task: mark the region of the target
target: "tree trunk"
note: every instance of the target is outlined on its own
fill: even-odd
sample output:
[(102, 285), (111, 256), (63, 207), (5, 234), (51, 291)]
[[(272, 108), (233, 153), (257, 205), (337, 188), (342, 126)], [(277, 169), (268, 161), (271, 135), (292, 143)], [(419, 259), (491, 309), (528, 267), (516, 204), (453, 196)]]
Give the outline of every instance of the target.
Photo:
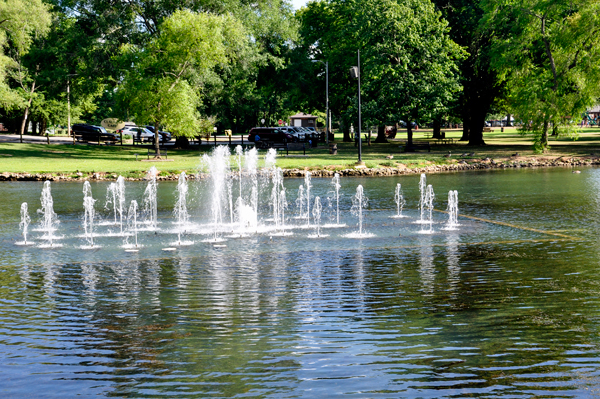
[(160, 136), (158, 127), (159, 127), (158, 123), (155, 123), (155, 134), (154, 145), (156, 153), (155, 158), (156, 158), (160, 159), (161, 158), (159, 154), (160, 154)]
[(384, 125), (378, 125), (377, 136), (375, 142), (376, 143), (388, 143), (388, 141), (386, 135), (386, 126)]
[(411, 126), (412, 121), (411, 120), (407, 118), (407, 122), (406, 120), (407, 126), (407, 150), (411, 150), (410, 149), (413, 145), (413, 139), (412, 124)]
[(471, 123), (470, 116), (466, 111), (466, 110), (467, 109), (463, 110), (463, 132), (460, 141), (469, 141)]
[(33, 120), (32, 123), (32, 135), (37, 135), (38, 133), (38, 124), (37, 120)]
[(441, 131), (441, 122), (439, 118), (436, 118), (433, 122), (433, 131), (432, 138), (436, 139), (440, 139), (442, 138)]
[(349, 127), (346, 123), (341, 123), (340, 126), (343, 132), (343, 142), (352, 142), (352, 140), (350, 136), (350, 132)]
[(555, 122), (553, 122), (552, 125), (552, 137), (558, 137), (558, 124)]
[(549, 124), (548, 120), (544, 120), (543, 126), (543, 130), (540, 139), (540, 148), (542, 152), (542, 153), (546, 152), (548, 145), (548, 130)]
[(23, 140), (23, 136), (26, 125), (27, 120), (28, 122), (28, 117), (29, 109), (31, 105), (33, 92), (35, 91), (35, 80), (32, 84), (31, 91), (30, 90), (31, 95), (26, 106), (21, 126), (20, 133), (20, 141), (22, 144)]
[(485, 116), (488, 115), (481, 112), (479, 112), (470, 117), (471, 125), (469, 131), (469, 141), (468, 145), (473, 146), (478, 146), (485, 145), (483, 138), (483, 129), (485, 122)]

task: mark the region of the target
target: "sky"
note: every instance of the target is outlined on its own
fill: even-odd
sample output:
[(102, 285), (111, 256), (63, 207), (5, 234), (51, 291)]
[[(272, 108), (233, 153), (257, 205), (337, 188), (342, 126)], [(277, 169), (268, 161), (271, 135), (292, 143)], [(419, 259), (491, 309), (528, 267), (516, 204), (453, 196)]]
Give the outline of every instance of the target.
[(291, 0), (291, 2), (295, 10), (297, 10), (306, 4), (308, 0)]

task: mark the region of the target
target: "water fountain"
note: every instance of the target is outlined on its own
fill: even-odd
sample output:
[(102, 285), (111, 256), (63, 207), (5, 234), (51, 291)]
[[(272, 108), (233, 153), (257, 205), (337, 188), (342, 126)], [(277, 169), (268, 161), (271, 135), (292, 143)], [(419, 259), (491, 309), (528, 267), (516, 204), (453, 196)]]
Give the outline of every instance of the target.
[(447, 208), (448, 216), (448, 220), (446, 225), (444, 229), (447, 230), (456, 230), (459, 225), (457, 220), (458, 214), (458, 194), (457, 190), (450, 190), (448, 193), (448, 204)]
[[(138, 242), (138, 232), (137, 217), (138, 205), (136, 200), (132, 200), (129, 207), (127, 217), (127, 229), (128, 233), (125, 237), (123, 247), (129, 250), (135, 250), (139, 247)], [(134, 239), (134, 244), (128, 244), (128, 237), (131, 235)]]
[(340, 175), (337, 173), (335, 173), (333, 178), (332, 179), (332, 184), (334, 188), (334, 195), (336, 206), (335, 217), (336, 215), (336, 225), (340, 225), (339, 203), (340, 197), (340, 190), (341, 186), (340, 181)]
[(27, 241), (28, 227), (30, 223), (31, 220), (28, 211), (28, 206), (27, 202), (23, 202), (21, 205), (20, 212), (21, 220), (18, 226), (22, 229), (23, 241), (20, 245), (28, 245), (33, 243)]
[(211, 194), (210, 201), (212, 223), (214, 235), (211, 241), (216, 242), (224, 240), (219, 235), (224, 222), (223, 218), (224, 212), (224, 204), (226, 204), (226, 194), (227, 180), (229, 177), (230, 167), (229, 163), (230, 159), (230, 152), (228, 147), (224, 146), (218, 146), (213, 151), (212, 155), (204, 154), (203, 159), (204, 163), (208, 169)]
[(321, 237), (321, 222), (322, 206), (321, 201), (319, 196), (316, 196), (315, 199), (312, 214), (313, 212), (313, 218), (315, 226), (315, 233), (317, 234), (309, 236), (310, 237), (317, 237), (317, 238)]
[(125, 182), (123, 177), (119, 176), (116, 182), (113, 182), (108, 186), (106, 196), (105, 209), (109, 210), (112, 204), (112, 208), (114, 217), (114, 224), (120, 226), (120, 234), (123, 235), (123, 218), (125, 211)]
[(158, 171), (155, 166), (152, 166), (147, 173), (146, 179), (149, 180), (144, 193), (143, 204), (144, 223), (148, 225), (150, 230), (156, 230), (158, 221), (157, 212), (157, 193), (158, 189), (157, 180)]
[[(239, 224), (239, 227), (242, 232), (247, 231), (256, 231), (258, 227), (258, 194), (259, 190), (258, 179), (258, 152), (255, 147), (246, 151), (244, 156), (245, 164), (244, 169), (249, 178), (246, 184), (246, 190), (242, 191), (244, 186), (240, 181), (240, 193), (236, 205), (236, 218)], [(249, 196), (244, 199), (243, 194), (244, 191), (249, 192)], [(242, 174), (239, 175), (241, 179)]]
[(92, 196), (91, 186), (89, 182), (85, 180), (83, 187), (84, 200), (83, 198), (84, 215), (83, 219), (84, 235), (88, 244), (88, 247), (82, 247), (85, 248), (94, 248), (93, 234), (94, 220), (95, 212), (94, 205), (96, 201)]
[(310, 193), (312, 185), (311, 182), (311, 172), (307, 171), (305, 175), (304, 182), (305, 191), (306, 195), (307, 221), (307, 227), (310, 227)]
[(406, 202), (403, 195), (402, 188), (400, 183), (399, 182), (396, 186), (394, 199), (397, 206), (397, 214), (392, 218), (403, 218), (402, 212), (403, 208), (406, 203)]
[(298, 188), (298, 193), (296, 201), (296, 206), (298, 210), (298, 214), (297, 219), (303, 219), (306, 217), (304, 211), (304, 185), (300, 184)]
[(272, 176), (272, 188), (270, 201), (272, 208), (273, 214), (273, 218), (275, 230), (278, 230), (283, 223), (282, 218), (283, 210), (282, 212), (281, 205), (282, 205), (280, 196), (283, 189), (283, 173), (280, 167), (273, 171)]
[(419, 185), (420, 197), (419, 201), (420, 219), (416, 222), (419, 223), (426, 223), (425, 218), (426, 196), (427, 186), (426, 179), (426, 175), (421, 173), (420, 178)]
[(176, 219), (178, 239), (177, 244), (180, 246), (184, 244), (189, 245), (192, 243), (186, 242), (182, 242), (182, 232), (186, 233), (185, 232), (188, 225), (189, 219), (189, 215), (187, 210), (187, 206), (188, 184), (186, 174), (185, 172), (181, 172), (178, 182), (177, 189), (177, 200), (173, 212)]
[(359, 229), (357, 233), (351, 234), (347, 237), (365, 238), (373, 235), (368, 233), (363, 232), (363, 211), (368, 205), (368, 198), (364, 194), (364, 190), (362, 185), (357, 185), (356, 193), (352, 200), (352, 206), (351, 210), (352, 214), (358, 217), (358, 225)]
[(43, 187), (41, 195), (41, 209), (37, 211), (43, 215), (40, 224), (40, 230), (45, 233), (42, 238), (48, 240), (47, 246), (51, 247), (54, 246), (53, 239), (55, 238), (54, 233), (56, 226), (59, 222), (53, 208), (53, 198), (51, 192), (51, 185), (50, 181), (45, 181)]
[(429, 234), (433, 233), (433, 202), (435, 197), (432, 185), (427, 185), (425, 192), (425, 196), (423, 202), (423, 210), (426, 210), (426, 217), (428, 218), (421, 223), (429, 225), (429, 229), (427, 230), (424, 228), (418, 232), (424, 234)]

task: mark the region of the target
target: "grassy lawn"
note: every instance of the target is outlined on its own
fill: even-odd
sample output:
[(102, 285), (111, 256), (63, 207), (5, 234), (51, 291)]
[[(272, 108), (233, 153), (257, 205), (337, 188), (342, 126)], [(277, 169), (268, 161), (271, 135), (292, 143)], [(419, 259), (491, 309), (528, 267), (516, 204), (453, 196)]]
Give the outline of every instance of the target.
[[(201, 165), (201, 156), (206, 152), (211, 152), (212, 147), (206, 145), (189, 150), (169, 150), (168, 157), (171, 162), (142, 162), (146, 157), (146, 149), (142, 147), (84, 145), (0, 143), (0, 172), (25, 173), (76, 173), (111, 172), (130, 177), (139, 176), (153, 164), (164, 174), (173, 174), (181, 171), (196, 172)], [(496, 127), (493, 132), (483, 134), (487, 145), (478, 147), (467, 146), (464, 141), (451, 145), (438, 145), (427, 137), (431, 135), (431, 130), (417, 130), (413, 138), (420, 141), (426, 140), (431, 142), (431, 152), (421, 151), (414, 153), (402, 153), (401, 141), (406, 139), (406, 132), (400, 131), (395, 139), (386, 144), (363, 144), (363, 160), (368, 167), (394, 167), (401, 163), (410, 168), (433, 164), (453, 163), (462, 158), (473, 159), (491, 158), (500, 160), (509, 158), (516, 153), (521, 157), (532, 157), (587, 156), (600, 151), (600, 128), (590, 128), (582, 130), (577, 140), (566, 138), (550, 139), (551, 150), (545, 154), (535, 154), (532, 149), (531, 136), (521, 136), (514, 128), (509, 128), (502, 132)], [(319, 169), (323, 168), (342, 169), (353, 167), (357, 159), (357, 149), (353, 143), (343, 143), (340, 136), (336, 136), (338, 155), (330, 155), (328, 148), (324, 144), (317, 148), (307, 150), (307, 157), (291, 156), (286, 158), (283, 151), (278, 158), (278, 166), (286, 169), (299, 168)], [(461, 130), (446, 130), (446, 137), (461, 138)], [(475, 154), (463, 157), (462, 154)], [(394, 159), (387, 159), (391, 154)]]

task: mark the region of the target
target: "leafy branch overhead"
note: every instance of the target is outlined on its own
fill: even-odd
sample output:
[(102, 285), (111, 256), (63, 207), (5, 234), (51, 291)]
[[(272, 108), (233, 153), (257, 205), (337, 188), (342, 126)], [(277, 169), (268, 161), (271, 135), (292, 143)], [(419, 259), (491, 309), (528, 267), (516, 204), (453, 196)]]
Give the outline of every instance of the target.
[(119, 99), (122, 104), (137, 121), (156, 124), (172, 131), (177, 135), (182, 135), (192, 137), (198, 133), (200, 119), (199, 108), (201, 104), (203, 86), (217, 67), (222, 67), (232, 61), (232, 54), (240, 53), (248, 44), (248, 39), (242, 26), (234, 17), (227, 15), (221, 16), (179, 10), (162, 22), (158, 35), (145, 46), (125, 45), (122, 49), (123, 58), (133, 67), (127, 72), (123, 85), (119, 90)]

